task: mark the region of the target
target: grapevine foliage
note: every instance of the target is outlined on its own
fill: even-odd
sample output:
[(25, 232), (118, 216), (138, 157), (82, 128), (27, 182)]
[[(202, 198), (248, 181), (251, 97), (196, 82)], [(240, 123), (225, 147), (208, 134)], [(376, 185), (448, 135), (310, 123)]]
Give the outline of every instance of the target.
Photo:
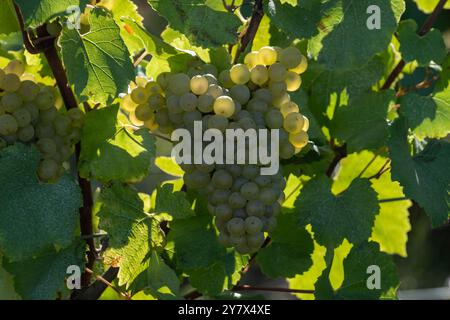
[[(238, 290), (243, 273), (256, 264), (267, 278), (287, 279), (290, 289), (311, 291), (297, 296), (303, 299), (363, 299), (394, 298), (399, 284), (393, 255), (408, 256), (409, 209), (415, 204), (424, 211), (435, 228), (449, 222), (450, 57), (439, 29), (423, 29), (413, 20), (403, 18), (407, 1), (258, 0), (252, 1), (148, 0), (148, 6), (168, 23), (160, 35), (148, 31), (138, 8), (131, 0), (99, 0), (94, 7), (85, 0), (0, 0), (0, 299), (110, 298), (125, 299), (180, 299), (201, 296), (219, 298)], [(177, 128), (190, 128), (194, 120), (201, 120), (210, 128), (260, 128), (281, 129), (285, 136), (281, 144), (282, 169), (273, 177), (265, 178), (257, 173), (258, 166), (178, 166), (170, 156), (170, 133)], [(110, 282), (122, 295), (109, 292), (92, 294), (90, 290), (71, 291), (66, 287), (67, 266), (78, 266), (83, 274), (83, 287), (89, 287), (95, 280), (90, 275), (112, 274)], [(371, 291), (366, 285), (367, 266), (378, 265), (382, 275), (381, 287)], [(375, 4), (380, 10), (380, 29), (368, 29), (368, 7)], [(414, 1), (419, 9), (428, 14), (441, 7), (442, 1)], [(72, 27), (79, 17), (80, 28)]]

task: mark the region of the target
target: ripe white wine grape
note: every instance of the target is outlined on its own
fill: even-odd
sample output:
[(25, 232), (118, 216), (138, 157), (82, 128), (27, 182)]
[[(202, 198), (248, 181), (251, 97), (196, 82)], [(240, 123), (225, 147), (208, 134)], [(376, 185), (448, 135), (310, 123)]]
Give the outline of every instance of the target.
[(290, 133), (298, 133), (303, 130), (304, 124), (304, 116), (299, 113), (290, 113), (285, 118), (283, 126), (286, 131)]
[(139, 87), (137, 87), (132, 91), (130, 95), (133, 102), (139, 105), (140, 104), (145, 104), (148, 98), (148, 94), (145, 88)]
[(57, 162), (52, 159), (43, 159), (39, 165), (38, 170), (38, 174), (39, 178), (43, 181), (49, 181), (53, 180), (57, 178), (59, 174), (60, 167)]
[(190, 79), (188, 75), (182, 73), (181, 73), (170, 76), (168, 82), (168, 86), (169, 90), (178, 95), (181, 95), (190, 91)]
[(195, 111), (198, 103), (198, 99), (197, 96), (191, 93), (186, 93), (180, 96), (180, 98), (179, 103), (182, 110), (186, 112), (190, 112)]
[(194, 76), (190, 81), (190, 87), (192, 92), (197, 95), (202, 95), (206, 93), (208, 89), (209, 85), (209, 83), (206, 77), (202, 76)]
[(228, 118), (232, 116), (234, 114), (235, 110), (235, 104), (232, 98), (231, 98), (227, 96), (220, 96), (222, 97), (218, 97), (214, 103), (214, 107), (213, 108), (216, 115), (220, 115), (225, 117)]
[(25, 70), (25, 66), (21, 61), (17, 60), (13, 60), (8, 63), (4, 70), (6, 74), (14, 74), (20, 77), (24, 72)]
[(14, 93), (7, 93), (2, 97), (1, 102), (2, 106), (3, 104), (3, 109), (8, 112), (11, 113), (18, 109), (23, 105), (23, 101), (21, 97), (18, 94)]
[(278, 82), (285, 81), (286, 76), (287, 74), (287, 70), (285, 66), (283, 64), (279, 63), (274, 63), (276, 64), (271, 65), (268, 70), (270, 80), (274, 82)]
[(245, 84), (250, 81), (250, 71), (249, 69), (246, 65), (242, 64), (237, 64), (232, 67), (230, 71), (230, 77), (233, 82), (237, 84)]
[(247, 86), (243, 85), (234, 85), (230, 90), (230, 94), (233, 99), (237, 101), (241, 104), (246, 104), (249, 100), (251, 95), (250, 91)]
[(262, 65), (263, 64), (261, 60), (260, 61), (259, 52), (257, 51), (252, 51), (245, 56), (244, 61), (244, 62), (250, 69), (258, 65)]
[(292, 71), (288, 71), (290, 72), (287, 72), (285, 80), (287, 87), (287, 91), (292, 92), (296, 91), (300, 88), (302, 81), (300, 76), (296, 73)]
[(20, 79), (16, 74), (12, 73), (6, 73), (4, 77), (2, 83), (2, 89), (7, 92), (13, 92), (18, 91), (21, 85)]
[(261, 65), (256, 65), (258, 66), (253, 67), (251, 71), (251, 81), (256, 84), (260, 86), (263, 86), (269, 79), (269, 72), (266, 67)]
[(292, 69), (298, 66), (302, 61), (302, 55), (300, 51), (297, 48), (293, 47), (289, 47), (281, 51), (279, 59), (282, 64), (288, 69)]
[(16, 133), (19, 127), (17, 121), (12, 115), (6, 114), (0, 116), (0, 135), (5, 136), (14, 135), (12, 134)]
[(280, 129), (283, 125), (283, 116), (281, 112), (279, 110), (275, 109), (271, 109), (270, 111), (266, 113), (265, 117), (265, 121), (267, 125), (270, 129)]
[(289, 70), (301, 75), (299, 74), (302, 74), (307, 70), (308, 66), (308, 61), (306, 57), (302, 55), (302, 57), (301, 61), (299, 65)]
[(276, 63), (278, 56), (277, 52), (273, 47), (265, 46), (267, 47), (262, 47), (259, 51), (258, 56), (259, 60), (265, 65), (272, 65), (275, 63)]
[(309, 138), (307, 133), (303, 131), (300, 131), (302, 132), (291, 134), (289, 136), (289, 140), (294, 147), (298, 148), (302, 148), (308, 144)]
[(299, 108), (297, 104), (293, 102), (290, 101), (283, 104), (281, 106), (280, 110), (284, 117), (291, 113), (299, 113)]

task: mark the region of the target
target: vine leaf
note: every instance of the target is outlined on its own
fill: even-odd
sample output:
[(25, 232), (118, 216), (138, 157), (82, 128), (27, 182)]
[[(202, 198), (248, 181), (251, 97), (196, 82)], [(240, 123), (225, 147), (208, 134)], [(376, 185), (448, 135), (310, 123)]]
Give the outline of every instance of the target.
[(450, 133), (450, 90), (446, 90), (432, 95), (424, 97), (414, 93), (408, 93), (406, 96), (402, 97), (399, 113), (407, 119), (409, 128), (410, 127), (417, 138), (422, 140), (426, 138), (444, 138)]
[(127, 47), (120, 36), (120, 29), (111, 16), (104, 9), (96, 8), (91, 10), (88, 17), (90, 29), (87, 33), (81, 34), (79, 30), (64, 27), (59, 42), (62, 57), (70, 83), (74, 85), (75, 92), (80, 100), (87, 100), (97, 103), (105, 104), (112, 101), (120, 92), (125, 92), (130, 81), (134, 79), (134, 70)]
[[(416, 3), (418, 8), (425, 13), (427, 13), (428, 14), (433, 12), (440, 0), (414, 0)], [(450, 9), (450, 4), (448, 1), (444, 6), (445, 9)]]
[[(391, 257), (384, 253), (380, 252), (377, 244), (371, 242), (367, 243), (363, 243), (353, 248), (343, 262), (344, 276), (344, 280), (342, 284), (338, 289), (334, 290), (333, 289), (328, 278), (328, 272), (323, 272), (316, 285), (316, 298), (321, 299), (378, 299), (384, 294), (388, 293), (391, 289), (398, 287), (398, 279), (396, 271), (396, 267)], [(369, 289), (367, 284), (372, 284), (371, 275), (377, 277), (377, 271), (380, 279), (380, 288)], [(370, 266), (374, 266), (376, 271), (372, 271), (368, 272)]]
[(157, 188), (157, 192), (155, 208), (155, 213), (167, 213), (171, 215), (174, 219), (184, 219), (189, 218), (195, 215), (194, 211), (192, 210), (191, 205), (186, 196), (185, 192), (181, 191), (176, 191), (174, 192), (173, 188), (174, 186), (170, 184), (165, 184)]
[(358, 244), (365, 241), (370, 237), (376, 214), (379, 210), (377, 196), (375, 192), (371, 187), (369, 181), (365, 179), (358, 179), (353, 181), (347, 190), (338, 196), (333, 195), (331, 191), (331, 180), (324, 176), (320, 176), (308, 182), (304, 187), (299, 197), (295, 203), (295, 209), (300, 225), (304, 226), (311, 224), (317, 242), (329, 248), (334, 248), (341, 243), (345, 238), (354, 244)]
[(241, 25), (239, 18), (234, 14), (226, 12), (214, 10), (205, 4), (203, 0), (193, 0), (189, 2), (181, 0), (174, 0), (170, 1), (162, 0), (148, 0), (148, 2), (157, 13), (167, 19), (170, 25), (173, 29), (177, 30), (186, 35), (193, 44), (203, 47), (217, 47), (226, 44), (236, 43), (237, 39), (238, 29)]
[(348, 106), (342, 106), (337, 108), (333, 121), (333, 131), (335, 136), (340, 140), (347, 143), (348, 152), (360, 151), (366, 149), (374, 150), (386, 144), (388, 137), (388, 125), (386, 119), (390, 103), (394, 100), (394, 91), (385, 91), (378, 93), (371, 91), (349, 100)]
[(28, 0), (14, 0), (19, 5), (24, 21), (25, 27), (30, 28), (36, 28), (41, 25), (49, 21), (58, 17), (63, 16), (71, 15), (73, 13), (68, 9), (76, 7), (80, 9), (80, 12), (83, 12), (85, 7), (89, 2), (89, 0), (57, 0), (59, 1), (49, 0), (32, 1)]
[(439, 30), (433, 29), (422, 37), (417, 34), (418, 25), (414, 20), (406, 20), (399, 23), (398, 36), (400, 43), (400, 51), (404, 60), (407, 62), (411, 62), (415, 60), (418, 62), (419, 66), (427, 66), (431, 60), (439, 64), (443, 61), (447, 54), (446, 47), (442, 35)]
[(407, 136), (408, 129), (407, 122), (404, 118), (400, 118), (394, 122), (391, 128), (391, 137), (389, 143), (390, 157), (392, 160), (392, 177), (404, 187), (404, 191), (407, 197), (415, 200), (426, 212), (430, 216), (433, 226), (438, 226), (445, 222), (449, 217), (450, 189), (450, 172), (448, 169), (448, 160), (450, 156), (450, 144), (444, 141), (431, 140), (421, 152), (413, 156), (410, 155), (410, 151)]
[(113, 266), (120, 267), (118, 277), (120, 286), (126, 284), (129, 286), (139, 274), (147, 268), (149, 264), (148, 256), (154, 248), (162, 246), (163, 240), (162, 232), (157, 221), (146, 213), (150, 208), (150, 200), (149, 196), (137, 193), (137, 191), (131, 187), (116, 183), (109, 188), (102, 189), (97, 205), (99, 209), (98, 214), (100, 218), (99, 227), (108, 233), (110, 238), (109, 243), (109, 247), (105, 254), (105, 263)]
[(64, 298), (68, 296), (67, 286), (65, 282), (67, 275), (67, 268), (70, 266), (77, 266), (83, 271), (84, 263), (85, 246), (77, 241), (67, 248), (57, 251), (53, 248), (47, 252), (37, 257), (17, 262), (12, 262), (4, 260), (3, 265), (5, 269), (14, 277), (14, 282), (16, 291), (23, 299), (30, 300), (56, 300), (58, 292), (64, 292)]
[(12, 0), (2, 0), (1, 3), (2, 9), (0, 12), (0, 34), (9, 34), (11, 33), (20, 31), (20, 28), (15, 10), (14, 5)]
[(342, 1), (335, 1), (328, 5), (324, 13), (326, 18), (323, 22), (321, 35), (315, 37), (310, 46), (314, 46), (316, 51), (320, 51), (318, 57), (318, 61), (324, 64), (329, 69), (353, 69), (361, 66), (368, 62), (374, 55), (381, 52), (386, 49), (391, 40), (393, 34), (397, 28), (397, 23), (405, 8), (405, 4), (403, 0), (393, 0), (395, 1), (383, 0), (377, 1), (376, 4), (380, 9), (381, 29), (368, 30), (367, 21), (370, 16), (367, 12), (368, 7), (374, 4), (372, 0), (344, 0)]
[(87, 114), (83, 131), (81, 151), (79, 162), (79, 167), (80, 175), (86, 178), (93, 177), (103, 182), (115, 180), (123, 182), (138, 182), (147, 176), (155, 153), (155, 138), (145, 129), (134, 131), (129, 127), (128, 121), (124, 115), (119, 112), (119, 105), (116, 104), (110, 107), (92, 111)]
[(134, 292), (144, 291), (145, 294), (150, 295), (159, 299), (176, 299), (180, 293), (180, 282), (174, 270), (170, 268), (158, 254), (156, 251), (152, 251), (148, 268), (138, 275), (138, 276), (132, 284), (130, 290)]
[(293, 277), (297, 274), (301, 274), (306, 271), (311, 267), (312, 263), (311, 255), (314, 247), (312, 238), (305, 228), (297, 227), (295, 220), (296, 216), (291, 212), (283, 213), (278, 217), (278, 224), (271, 237), (272, 241), (268, 246), (260, 250), (256, 256), (256, 260), (263, 273), (271, 278), (286, 277)]
[[(379, 203), (380, 210), (376, 217), (374, 226), (372, 230), (371, 240), (379, 243), (382, 251), (391, 254), (397, 254), (404, 257), (407, 256), (406, 246), (408, 239), (408, 233), (411, 229), (409, 218), (409, 208), (413, 203), (409, 200), (389, 202)], [(372, 152), (366, 150), (361, 152), (350, 154), (339, 162), (340, 169), (339, 172), (334, 178), (332, 190), (335, 194), (343, 191), (350, 185), (353, 180), (357, 178), (359, 173), (363, 172), (362, 177), (367, 178), (376, 175), (382, 167), (386, 164), (387, 158), (380, 155), (376, 155)], [(401, 198), (405, 197), (403, 189), (398, 182), (392, 180), (390, 172), (386, 172), (377, 179), (371, 179), (371, 186), (376, 191), (378, 200), (385, 199)]]
[(81, 205), (81, 196), (80, 189), (72, 178), (68, 176), (63, 176), (56, 183), (46, 184), (39, 182), (36, 173), (40, 157), (39, 153), (34, 147), (30, 147), (20, 144), (16, 144), (0, 151), (0, 245), (2, 251), (9, 261), (14, 262), (37, 256), (50, 248), (56, 247), (63, 248), (67, 247), (72, 243), (78, 223), (78, 210)]
[(284, 4), (279, 0), (269, 0), (265, 7), (265, 11), (273, 24), (287, 33), (297, 38), (310, 38), (318, 34), (319, 30), (318, 29), (321, 18), (322, 20), (321, 9), (321, 0), (316, 0), (300, 1), (299, 5)]

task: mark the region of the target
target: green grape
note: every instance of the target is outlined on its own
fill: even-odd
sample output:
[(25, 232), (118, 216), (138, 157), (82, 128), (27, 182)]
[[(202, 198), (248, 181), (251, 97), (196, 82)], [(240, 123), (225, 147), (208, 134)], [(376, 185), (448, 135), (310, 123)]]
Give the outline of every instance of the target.
[(19, 128), (16, 120), (13, 116), (8, 114), (3, 114), (5, 115), (0, 115), (0, 135), (5, 136), (7, 136), (15, 134)]
[(140, 127), (144, 125), (144, 122), (138, 119), (136, 115), (135, 111), (133, 111), (129, 113), (129, 119), (132, 125), (139, 127)]
[(209, 86), (209, 85), (214, 84), (218, 84), (218, 81), (216, 76), (211, 74), (205, 74), (202, 76), (206, 78), (208, 82), (208, 88)]
[(254, 120), (251, 118), (243, 118), (239, 120), (238, 119), (238, 123), (243, 130), (255, 129), (256, 128), (256, 124)]
[(159, 85), (162, 89), (164, 89), (168, 88), (170, 79), (173, 75), (172, 73), (168, 72), (162, 72), (162, 73), (158, 75), (156, 80)]
[(295, 153), (295, 148), (289, 143), (280, 143), (280, 148), (279, 152), (280, 154), (280, 158), (285, 160), (289, 159), (293, 157)]
[(240, 189), (240, 192), (243, 197), (248, 200), (256, 199), (258, 197), (259, 191), (258, 185), (253, 182), (247, 182), (243, 184)]
[(163, 127), (171, 125), (170, 124), (170, 120), (168, 116), (168, 112), (167, 111), (163, 109), (164, 110), (159, 110), (155, 115), (155, 119), (159, 126)]
[(158, 129), (159, 126), (156, 121), (154, 117), (153, 118), (148, 120), (144, 122), (144, 127), (150, 130), (150, 131), (154, 131)]
[(265, 208), (263, 203), (259, 200), (255, 200), (249, 200), (246, 206), (246, 210), (248, 215), (250, 216), (254, 216), (261, 217), (263, 216), (265, 212)]
[(275, 229), (277, 225), (277, 221), (276, 218), (272, 217), (268, 219), (267, 224), (267, 231), (270, 233), (272, 233)]
[(194, 121), (201, 121), (202, 119), (202, 114), (198, 111), (194, 110), (196, 111), (188, 112), (184, 113), (183, 117), (183, 121), (185, 125), (189, 126), (194, 124)]
[(215, 170), (215, 165), (213, 164), (198, 164), (194, 166), (196, 169), (202, 172), (209, 173)]
[(165, 101), (164, 97), (162, 95), (158, 94), (152, 94), (148, 99), (148, 106), (154, 111), (158, 110), (164, 107)]
[(255, 178), (259, 175), (260, 171), (259, 167), (255, 165), (246, 165), (245, 167), (244, 165), (242, 172), (242, 176), (246, 178), (247, 179), (251, 180)]
[(55, 104), (55, 97), (51, 91), (47, 89), (45, 89), (39, 93), (36, 98), (35, 101), (36, 104), (40, 110), (45, 110), (50, 108), (54, 106)]
[(250, 69), (253, 68), (258, 65), (262, 65), (263, 63), (260, 59), (259, 54), (260, 53), (256, 51), (252, 51), (245, 56), (244, 61), (244, 62)]
[(206, 187), (210, 182), (210, 179), (209, 174), (196, 170), (192, 172), (185, 173), (183, 179), (187, 187), (195, 189), (198, 189)]
[(158, 129), (160, 132), (160, 133), (165, 134), (171, 134), (174, 130), (173, 126), (170, 124), (171, 125), (163, 126), (159, 126)]
[(235, 120), (240, 120), (246, 118), (251, 118), (251, 115), (249, 111), (245, 110), (241, 110), (241, 111), (237, 113), (235, 118), (237, 119)]
[(3, 105), (1, 104), (1, 100), (0, 103), (0, 115), (2, 115), (6, 113), (6, 110), (5, 110)]
[(223, 88), (218, 85), (213, 84), (208, 87), (208, 89), (207, 94), (211, 96), (215, 99), (216, 99), (224, 94)]
[(288, 69), (291, 69), (297, 67), (302, 61), (302, 55), (300, 51), (297, 48), (293, 47), (289, 47), (282, 50), (279, 57), (279, 61)]
[(152, 110), (149, 106), (148, 104), (141, 104), (143, 105), (138, 105), (138, 106), (135, 111), (135, 115), (137, 119), (143, 122), (147, 121), (154, 117), (154, 114)]
[(250, 97), (251, 96), (250, 91), (247, 86), (243, 85), (234, 85), (230, 90), (230, 94), (233, 99), (237, 101), (241, 104), (245, 104), (249, 101)]
[[(184, 122), (184, 113), (170, 113), (169, 111), (168, 116), (170, 121), (176, 125), (182, 125)], [(154, 120), (155, 117), (153, 115), (152, 119)]]
[[(212, 194), (210, 200), (209, 198), (210, 201), (213, 205), (226, 204), (230, 195), (230, 193), (228, 190), (220, 189), (215, 189)], [(215, 188), (215, 186), (216, 185), (212, 184), (213, 188)]]
[(7, 92), (14, 92), (20, 89), (21, 83), (20, 79), (16, 74), (12, 73), (6, 73), (3, 79), (2, 86), (3, 90)]
[(260, 175), (254, 179), (254, 181), (259, 187), (263, 187), (268, 186), (271, 182), (271, 180), (269, 176), (266, 176)]
[(54, 140), (53, 140), (49, 138), (42, 138), (41, 140), (40, 138), (36, 144), (37, 147), (41, 153), (47, 156), (51, 156), (55, 154), (57, 151), (57, 146)]
[(278, 197), (278, 196), (272, 188), (262, 188), (259, 195), (259, 199), (263, 204), (267, 205), (271, 205), (271, 204), (276, 202)]
[(123, 97), (121, 104), (122, 109), (128, 112), (130, 112), (134, 111), (138, 104), (137, 104), (132, 100), (131, 95), (127, 95)]
[(304, 116), (299, 113), (289, 113), (284, 120), (283, 126), (285, 130), (289, 133), (296, 133), (301, 132), (304, 126)]
[(309, 142), (309, 138), (307, 133), (303, 131), (300, 131), (302, 132), (290, 134), (289, 136), (289, 140), (292, 145), (296, 148), (301, 148), (305, 147), (308, 143)]
[(34, 82), (29, 80), (24, 80), (21, 84), (21, 85), (17, 92), (21, 97), (24, 101), (28, 102), (32, 101), (36, 98), (40, 91), (40, 89), (38, 85)]
[(168, 96), (166, 100), (166, 105), (169, 112), (170, 113), (182, 113), (183, 111), (183, 110), (180, 105), (180, 97), (175, 95), (170, 95), (172, 96)]
[(246, 199), (245, 198), (241, 196), (241, 194), (237, 192), (233, 192), (230, 196), (228, 200), (228, 204), (229, 204), (231, 208), (235, 209), (239, 209), (245, 207), (246, 201)]
[(233, 217), (238, 218), (240, 218), (244, 220), (247, 218), (247, 214), (244, 208), (242, 208), (235, 210), (233, 213)]
[(211, 129), (217, 129), (223, 132), (227, 129), (229, 121), (228, 120), (226, 117), (219, 115), (212, 115), (208, 120), (208, 128)]
[(218, 241), (222, 246), (227, 247), (231, 247), (232, 245), (232, 243), (229, 236), (223, 232), (220, 232), (218, 236)]
[(275, 96), (272, 101), (272, 105), (277, 108), (280, 109), (283, 104), (290, 102), (290, 95), (287, 93), (285, 92), (278, 96)]
[(213, 106), (215, 114), (218, 115), (225, 116), (223, 117), (229, 118), (234, 114), (235, 110), (235, 104), (232, 98), (225, 96), (221, 96), (216, 99)]
[(198, 103), (198, 99), (197, 96), (189, 92), (182, 95), (181, 95), (179, 103), (182, 110), (187, 111), (185, 112), (190, 112), (195, 111)]
[(72, 150), (70, 146), (65, 144), (61, 146), (59, 152), (63, 161), (64, 161), (68, 160), (71, 156), (72, 154)]
[(254, 92), (253, 97), (254, 98), (264, 101), (267, 103), (271, 103), (273, 98), (272, 94), (269, 89), (265, 88), (260, 88)]
[(297, 91), (300, 87), (302, 82), (301, 77), (296, 73), (291, 71), (287, 72), (287, 73), (285, 81), (287, 86), (287, 91), (292, 92)]
[(46, 25), (46, 29), (49, 34), (49, 35), (54, 36), (58, 36), (62, 29), (62, 28), (61, 24), (56, 21), (52, 21), (54, 22), (48, 23)]
[(189, 92), (190, 90), (190, 80), (191, 80), (188, 75), (181, 73), (177, 74), (171, 75), (168, 85), (169, 90), (178, 95), (181, 95)]
[[(241, 236), (245, 234), (245, 223), (243, 219), (237, 218), (233, 218), (227, 222), (227, 229), (231, 236)], [(234, 245), (235, 244), (237, 243), (233, 241)], [(244, 240), (245, 242), (245, 237)]]
[(55, 120), (57, 115), (58, 115), (58, 110), (55, 108), (57, 107), (52, 107), (46, 110), (41, 110), (39, 113), (39, 118), (42, 123), (51, 123)]
[(139, 105), (142, 104), (146, 103), (149, 96), (148, 97), (148, 93), (145, 88), (140, 87), (136, 87), (136, 88), (132, 90), (130, 96), (133, 102)]
[(240, 192), (241, 187), (246, 183), (248, 182), (248, 180), (242, 177), (237, 177), (239, 178), (235, 179), (231, 188), (231, 191), (236, 192)]
[(231, 219), (233, 217), (232, 210), (227, 204), (219, 204), (215, 209), (214, 214), (215, 212), (215, 215), (218, 219), (225, 220)]
[(265, 101), (257, 99), (256, 100), (255, 98), (250, 100), (247, 106), (247, 108), (249, 111), (256, 112), (263, 114), (268, 111), (269, 106), (268, 105)]
[(222, 169), (223, 170), (217, 170), (213, 175), (211, 181), (214, 186), (219, 189), (230, 189), (233, 183), (233, 178), (227, 171)]
[(281, 205), (277, 202), (274, 203), (268, 206), (266, 206), (266, 216), (271, 217), (271, 216), (275, 217), (279, 215), (281, 212)]
[(83, 111), (78, 108), (71, 108), (73, 109), (69, 109), (67, 113), (68, 117), (70, 118), (72, 122), (72, 126), (74, 126), (80, 128), (84, 123), (85, 115)]
[(205, 94), (198, 97), (198, 104), (197, 106), (198, 110), (204, 113), (209, 113), (213, 111), (213, 107), (214, 103), (215, 100), (213, 96), (206, 94)]
[(271, 93), (273, 96), (274, 97), (279, 97), (285, 94), (287, 90), (287, 86), (285, 82), (284, 81), (280, 82), (272, 82), (272, 80), (269, 84), (269, 88)]
[(299, 109), (298, 105), (294, 102), (290, 102), (292, 101), (282, 104), (280, 110), (283, 116), (285, 117), (289, 114), (292, 113), (299, 113)]
[(3, 69), (0, 68), (0, 89), (3, 88), (3, 82), (5, 77), (5, 73)]
[(64, 115), (57, 115), (53, 123), (55, 130), (56, 133), (61, 136), (66, 136), (70, 134), (72, 128), (71, 126), (71, 122), (70, 118)]
[(12, 74), (16, 75), (20, 77), (24, 72), (25, 70), (25, 66), (21, 61), (17, 60), (13, 60), (8, 63), (8, 64), (4, 69), (5, 73), (8, 74)]
[(42, 124), (44, 123), (38, 123), (35, 129), (36, 133), (36, 136), (39, 138), (52, 138), (55, 134), (55, 132), (52, 125)]
[(249, 69), (246, 65), (242, 64), (236, 64), (231, 68), (230, 73), (230, 77), (232, 81), (236, 84), (245, 84), (250, 81), (250, 73)]
[(307, 132), (309, 130), (310, 124), (309, 119), (307, 117), (303, 116), (304, 120), (304, 124), (302, 130), (303, 131)]
[(7, 93), (2, 97), (1, 102), (2, 106), (3, 104), (3, 109), (7, 112), (12, 113), (23, 105), (23, 101), (21, 97), (18, 94), (14, 93)]
[(27, 109), (22, 107), (23, 108), (18, 109), (12, 114), (16, 120), (19, 128), (28, 126), (31, 122), (31, 116)]
[(265, 65), (271, 65), (275, 64), (278, 58), (278, 56), (277, 52), (273, 47), (265, 46), (260, 49), (258, 55), (259, 60)]
[(251, 81), (256, 84), (260, 86), (262, 86), (269, 81), (269, 72), (266, 67), (261, 65), (257, 65), (251, 69)]
[(299, 64), (295, 67), (289, 70), (298, 74), (302, 74), (307, 70), (308, 66), (308, 61), (306, 57), (302, 55), (302, 58), (300, 64)]
[(245, 235), (233, 235), (233, 233), (230, 237), (230, 240), (237, 250), (238, 250), (239, 247), (240, 252), (246, 253), (249, 250), (246, 243), (246, 239)]
[(251, 216), (245, 219), (245, 229), (247, 234), (255, 234), (261, 232), (263, 227), (263, 224), (259, 218), (255, 216)]
[(227, 164), (226, 169), (234, 178), (238, 178), (242, 174), (242, 170), (241, 166), (237, 165), (228, 165)]
[(282, 128), (283, 124), (283, 116), (281, 112), (277, 109), (271, 109), (270, 111), (266, 113), (265, 117), (265, 121), (267, 125), (268, 128), (273, 129), (278, 129)]
[(190, 81), (190, 87), (192, 92), (197, 95), (202, 95), (206, 93), (208, 91), (209, 83), (207, 78), (203, 76), (194, 76)]
[(38, 108), (33, 104), (28, 102), (28, 103), (23, 104), (22, 108), (26, 108), (29, 113), (31, 117), (31, 119), (34, 124), (38, 121), (40, 113)]
[(263, 244), (265, 239), (264, 238), (264, 234), (261, 232), (257, 232), (259, 233), (254, 233), (248, 236), (247, 237), (247, 241), (249, 248), (253, 251), (257, 251)]
[(157, 82), (153, 81), (150, 81), (145, 84), (145, 89), (147, 92), (149, 96), (155, 95), (159, 95), (163, 94), (163, 91), (161, 87)]
[(283, 64), (279, 63), (275, 63), (269, 67), (268, 72), (270, 80), (274, 82), (278, 82), (285, 81), (286, 76), (287, 74), (287, 70), (285, 66)]
[(231, 88), (231, 87), (236, 84), (231, 80), (230, 70), (223, 70), (219, 75), (219, 79), (218, 77), (219, 82), (223, 87), (227, 88)]
[(38, 169), (38, 174), (39, 178), (43, 181), (47, 181), (54, 180), (58, 177), (60, 171), (60, 167), (57, 162), (52, 159), (45, 159), (40, 162)]
[(78, 128), (73, 128), (73, 129), (70, 135), (69, 134), (69, 139), (72, 144), (74, 144), (80, 141), (81, 137), (81, 130)]

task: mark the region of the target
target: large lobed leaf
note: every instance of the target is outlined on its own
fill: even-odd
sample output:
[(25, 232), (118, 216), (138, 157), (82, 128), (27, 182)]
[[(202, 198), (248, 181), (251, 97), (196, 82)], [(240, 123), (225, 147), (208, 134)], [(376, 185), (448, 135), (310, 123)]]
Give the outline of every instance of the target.
[(95, 103), (100, 103), (104, 104), (110, 102), (121, 93), (126, 91), (130, 81), (134, 79), (134, 70), (133, 65), (130, 59), (130, 54), (125, 44), (120, 35), (120, 29), (112, 17), (103, 9), (97, 8), (91, 10), (88, 17), (90, 28), (85, 34), (81, 34), (80, 30), (64, 27), (59, 42), (61, 49), (61, 53), (64, 64), (70, 83), (74, 85), (75, 92), (81, 100), (89, 100)]
[(65, 175), (55, 183), (46, 184), (39, 182), (36, 172), (40, 156), (39, 152), (33, 147), (26, 146), (22, 144), (16, 144), (0, 151), (0, 246), (5, 256), (12, 262), (35, 257), (53, 247), (65, 248), (72, 243), (78, 223), (78, 210), (81, 205), (81, 192), (73, 178)]

